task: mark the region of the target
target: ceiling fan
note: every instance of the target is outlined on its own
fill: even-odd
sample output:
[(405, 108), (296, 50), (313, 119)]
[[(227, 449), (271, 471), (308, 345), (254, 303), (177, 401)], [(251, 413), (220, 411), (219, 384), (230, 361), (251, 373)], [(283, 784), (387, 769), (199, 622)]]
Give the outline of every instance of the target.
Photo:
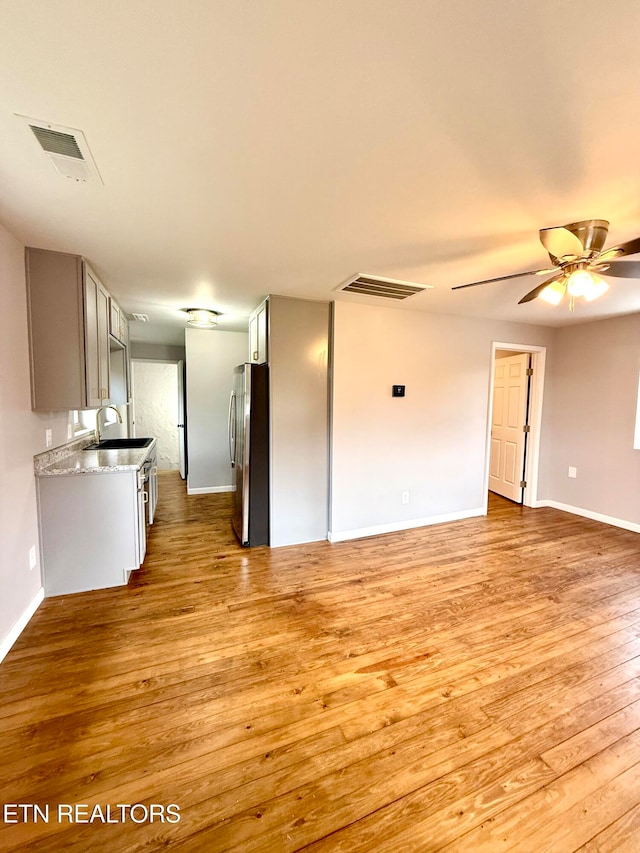
[(555, 274), (538, 285), (519, 300), (519, 304), (527, 303), (539, 297), (557, 306), (567, 292), (569, 296), (569, 310), (574, 311), (575, 297), (582, 297), (587, 301), (592, 301), (607, 291), (609, 286), (599, 275), (632, 278), (640, 278), (640, 263), (618, 262), (620, 258), (640, 252), (640, 237), (614, 247), (604, 250), (604, 244), (608, 235), (609, 222), (601, 219), (591, 219), (554, 227), (539, 229), (540, 239), (552, 262), (554, 267), (519, 273), (457, 286), (451, 289), (456, 290), (531, 275)]

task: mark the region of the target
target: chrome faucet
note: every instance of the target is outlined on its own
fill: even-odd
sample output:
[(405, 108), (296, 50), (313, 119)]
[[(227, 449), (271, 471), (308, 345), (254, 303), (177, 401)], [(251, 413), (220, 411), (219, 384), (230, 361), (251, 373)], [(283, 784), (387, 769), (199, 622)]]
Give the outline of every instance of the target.
[(95, 436), (96, 442), (100, 442), (100, 413), (109, 409), (114, 410), (117, 416), (118, 423), (122, 423), (122, 417), (118, 409), (112, 405), (107, 406), (103, 406), (98, 409), (96, 413), (96, 419)]

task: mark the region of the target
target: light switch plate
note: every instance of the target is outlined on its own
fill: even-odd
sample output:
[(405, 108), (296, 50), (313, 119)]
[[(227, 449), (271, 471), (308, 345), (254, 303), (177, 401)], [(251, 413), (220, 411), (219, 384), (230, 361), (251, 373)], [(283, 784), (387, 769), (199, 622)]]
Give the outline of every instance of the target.
[(49, 428), (45, 430), (45, 443), (47, 448), (51, 447), (52, 445), (52, 430), (53, 429)]
[(572, 466), (569, 466), (568, 471), (568, 477), (571, 478), (576, 478), (577, 476), (577, 468)]

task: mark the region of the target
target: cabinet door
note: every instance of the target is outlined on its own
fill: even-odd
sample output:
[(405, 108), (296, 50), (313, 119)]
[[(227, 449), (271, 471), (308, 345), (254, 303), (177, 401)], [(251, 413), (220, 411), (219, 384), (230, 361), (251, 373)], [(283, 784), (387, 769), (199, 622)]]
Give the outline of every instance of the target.
[(103, 399), (101, 395), (100, 349), (99, 342), (98, 303), (98, 291), (100, 286), (88, 268), (84, 277), (85, 362), (86, 386), (86, 407), (91, 408), (96, 408), (102, 405)]
[(110, 324), (109, 328), (112, 335), (122, 341), (121, 330), (121, 312), (116, 302), (111, 297), (110, 304)]
[(148, 499), (148, 495), (139, 479), (138, 485), (137, 500), (138, 519), (137, 530), (137, 553), (138, 567), (142, 565), (146, 552), (146, 503)]
[(249, 320), (249, 360), (253, 363), (257, 363), (259, 358), (258, 337), (258, 319), (257, 314), (253, 314)]
[(110, 299), (107, 292), (88, 267), (85, 267), (84, 286), (85, 334), (85, 359), (87, 408), (96, 408), (108, 402), (110, 385), (109, 367), (110, 361), (109, 337)]
[(268, 301), (265, 300), (250, 316), (249, 321), (249, 344), (250, 348), (249, 359), (252, 363), (262, 364), (268, 362)]
[(158, 497), (158, 474), (157, 461), (154, 457), (153, 462), (153, 466), (150, 472), (149, 479), (149, 520), (150, 524), (153, 524), (154, 520)]
[(110, 302), (110, 298), (108, 293), (99, 282), (98, 284), (97, 295), (97, 313), (98, 345), (99, 355), (98, 359), (100, 396), (102, 403), (108, 403), (110, 394), (110, 359), (109, 336)]
[[(37, 411), (82, 409), (87, 407), (87, 376), (85, 360), (85, 295), (83, 287), (83, 262), (78, 256), (27, 247), (25, 254), (27, 285), (32, 401), (32, 408)], [(93, 386), (98, 386), (97, 376)]]
[(258, 309), (257, 318), (257, 334), (258, 342), (257, 344), (258, 356), (257, 362), (261, 364), (268, 362), (268, 345), (267, 334), (268, 328), (267, 319), (268, 303), (266, 302)]

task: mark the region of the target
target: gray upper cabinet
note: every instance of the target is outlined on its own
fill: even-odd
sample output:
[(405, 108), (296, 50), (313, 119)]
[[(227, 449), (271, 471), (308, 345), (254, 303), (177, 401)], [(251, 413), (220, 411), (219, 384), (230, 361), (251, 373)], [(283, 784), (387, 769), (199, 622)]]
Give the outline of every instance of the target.
[(110, 300), (109, 294), (83, 258), (75, 255), (31, 248), (26, 248), (27, 289), (31, 367), (32, 409), (39, 411), (47, 411), (95, 408), (110, 402), (109, 348)]
[(269, 302), (267, 298), (250, 316), (249, 321), (249, 362), (261, 364), (268, 362), (268, 320)]
[(110, 299), (110, 334), (125, 345), (127, 342), (127, 328), (128, 324), (124, 313), (112, 297)]

